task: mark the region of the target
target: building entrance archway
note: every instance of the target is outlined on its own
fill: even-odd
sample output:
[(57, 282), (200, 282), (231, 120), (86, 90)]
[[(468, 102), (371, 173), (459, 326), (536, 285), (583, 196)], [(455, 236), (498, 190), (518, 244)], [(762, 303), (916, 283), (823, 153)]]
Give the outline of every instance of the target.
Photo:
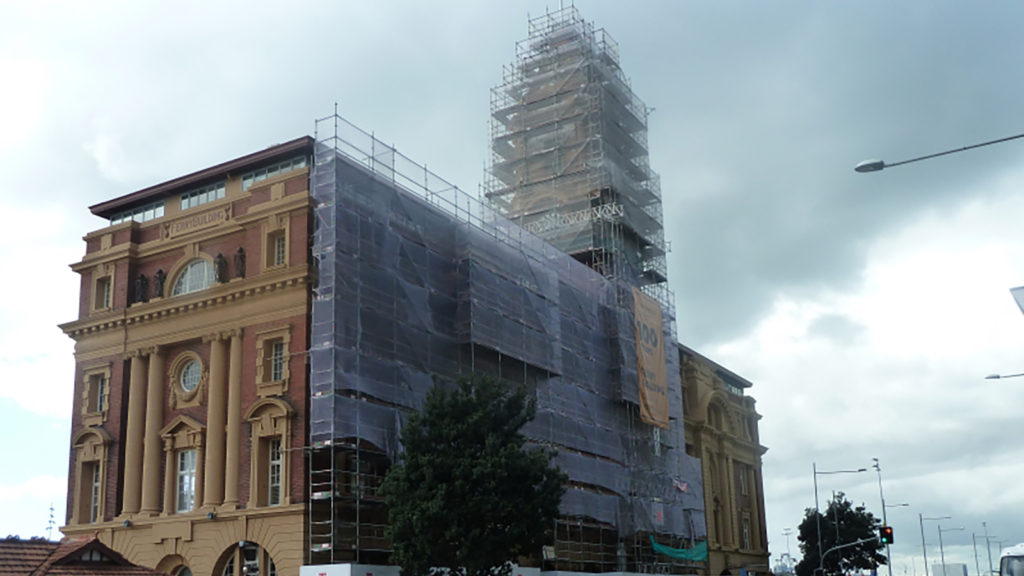
[(257, 543), (249, 541), (240, 541), (236, 545), (226, 549), (217, 563), (217, 567), (214, 571), (214, 576), (277, 576), (276, 566), (270, 554)]

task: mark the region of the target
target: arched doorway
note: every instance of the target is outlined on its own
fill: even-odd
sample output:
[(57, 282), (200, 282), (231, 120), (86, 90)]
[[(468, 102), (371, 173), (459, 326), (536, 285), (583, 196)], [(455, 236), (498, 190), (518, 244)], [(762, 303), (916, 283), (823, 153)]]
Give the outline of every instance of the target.
[(276, 566), (270, 554), (255, 542), (247, 541), (241, 541), (229, 548), (223, 553), (214, 572), (214, 576), (277, 576)]

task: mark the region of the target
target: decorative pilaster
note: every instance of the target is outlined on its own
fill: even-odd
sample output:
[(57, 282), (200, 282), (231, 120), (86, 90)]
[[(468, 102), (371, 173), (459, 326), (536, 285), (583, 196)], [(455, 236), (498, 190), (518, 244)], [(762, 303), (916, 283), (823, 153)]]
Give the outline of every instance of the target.
[(163, 504), (163, 511), (164, 515), (176, 512), (176, 498), (177, 494), (176, 489), (177, 468), (173, 446), (173, 440), (169, 438), (164, 440), (165, 466)]
[(147, 384), (146, 380), (147, 360), (139, 350), (130, 355), (131, 361), (126, 429), (124, 442), (125, 446), (125, 460), (122, 514), (134, 514), (140, 512), (143, 458), (145, 415), (147, 399)]
[(163, 426), (164, 414), (165, 362), (163, 351), (158, 347), (154, 347), (149, 355), (148, 378), (146, 405), (144, 452), (142, 475), (142, 495), (141, 512), (154, 515), (160, 512), (161, 501), (160, 494), (162, 441), (160, 433)]
[(224, 504), (233, 508), (237, 508), (239, 503), (238, 493), (239, 477), (241, 416), (241, 389), (243, 361), (242, 346), (242, 332), (240, 329), (230, 332), (230, 358), (228, 380), (226, 437), (227, 447), (225, 465), (225, 495)]
[(223, 503), (225, 486), (224, 470), (225, 448), (225, 410), (227, 390), (226, 344), (219, 334), (209, 338), (210, 346), (210, 381), (207, 416), (207, 447), (205, 455), (204, 496), (202, 502), (202, 506), (217, 506)]

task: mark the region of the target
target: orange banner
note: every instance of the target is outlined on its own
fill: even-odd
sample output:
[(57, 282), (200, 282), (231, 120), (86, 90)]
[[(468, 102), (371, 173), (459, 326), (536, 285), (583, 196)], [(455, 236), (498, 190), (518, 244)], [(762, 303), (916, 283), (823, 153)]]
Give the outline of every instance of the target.
[(633, 301), (638, 369), (639, 402), (641, 419), (645, 422), (665, 429), (669, 429), (669, 406), (667, 394), (667, 381), (661, 305), (656, 300), (634, 287), (633, 292)]

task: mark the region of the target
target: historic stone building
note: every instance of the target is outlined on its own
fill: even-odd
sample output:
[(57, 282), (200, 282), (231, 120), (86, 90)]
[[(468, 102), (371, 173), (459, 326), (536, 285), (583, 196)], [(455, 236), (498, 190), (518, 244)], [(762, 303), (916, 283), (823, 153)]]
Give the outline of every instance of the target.
[(61, 327), (75, 342), (76, 365), (66, 535), (94, 535), (135, 563), (173, 574), (263, 574), (296, 574), (304, 558), (304, 444), (306, 439), (308, 322), (311, 272), (308, 247), (310, 206), (308, 176), (313, 140), (304, 137), (90, 207), (111, 224), (85, 235), (86, 255), (71, 268), (81, 276), (79, 318)]
[(751, 573), (767, 573), (769, 559), (762, 478), (762, 457), (767, 449), (759, 443), (758, 422), (761, 417), (756, 411), (755, 400), (744, 393), (752, 383), (733, 372), (683, 345), (679, 345), (681, 377), (684, 399), (684, 421), (687, 453), (701, 459), (708, 539), (708, 556), (707, 575), (714, 576), (727, 573), (738, 574), (741, 568)]

